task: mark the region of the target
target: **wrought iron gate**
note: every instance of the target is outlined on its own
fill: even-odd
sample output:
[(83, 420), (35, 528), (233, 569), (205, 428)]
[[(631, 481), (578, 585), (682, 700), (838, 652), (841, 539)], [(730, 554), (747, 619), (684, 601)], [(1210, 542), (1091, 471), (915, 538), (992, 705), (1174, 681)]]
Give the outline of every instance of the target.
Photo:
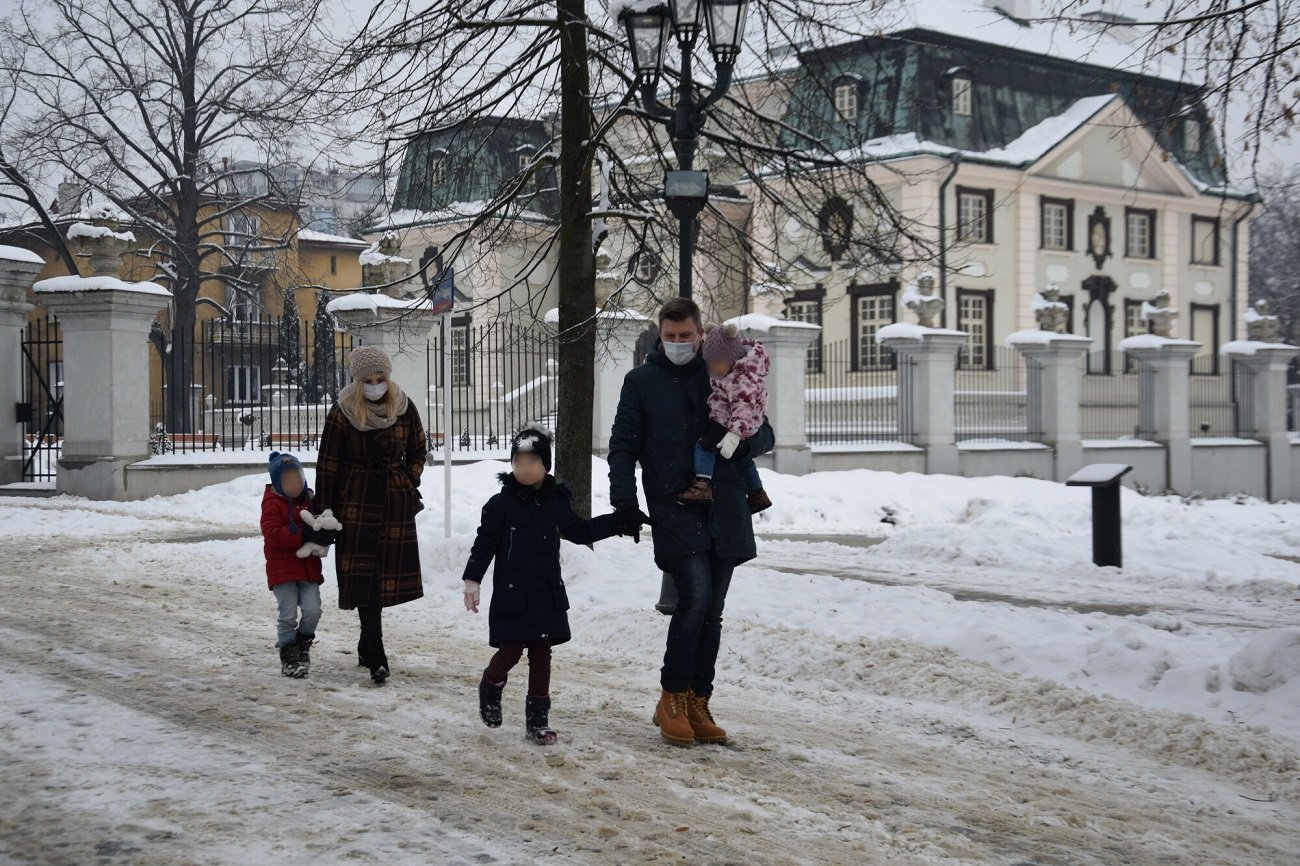
[(21, 402), (17, 406), (18, 422), (22, 425), (23, 447), (22, 477), (24, 482), (54, 482), (57, 471), (57, 460), (61, 452), (63, 437), (63, 369), (61, 332), (56, 318), (47, 317), (28, 322), (22, 342), (23, 369)]

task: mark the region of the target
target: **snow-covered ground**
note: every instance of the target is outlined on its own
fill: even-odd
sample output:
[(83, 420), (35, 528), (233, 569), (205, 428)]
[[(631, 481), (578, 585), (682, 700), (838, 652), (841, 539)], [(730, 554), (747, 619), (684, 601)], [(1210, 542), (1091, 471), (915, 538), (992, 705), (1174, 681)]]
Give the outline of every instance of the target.
[[(715, 711), (735, 739), (727, 748), (676, 749), (662, 744), (649, 724), (666, 621), (652, 609), (660, 582), (647, 545), (620, 538), (564, 553), (575, 641), (556, 650), (555, 712), (561, 745), (544, 750), (522, 742), (522, 668), (507, 691), (507, 727), (490, 732), (477, 721), (474, 687), (487, 655), (485, 618), (463, 612), (459, 577), (481, 506), (504, 463), (454, 468), (453, 538), (444, 540), (440, 466), (428, 467), (420, 526), (427, 597), (385, 615), (394, 680), (377, 690), (354, 664), (355, 615), (335, 609), (332, 579), (311, 679), (280, 678), (274, 652), (274, 603), (262, 576), (257, 526), (260, 474), (186, 495), (131, 503), (0, 498), (0, 777), (0, 862), (79, 863), (513, 863), (1250, 864), (1296, 864), (1300, 785), (1300, 505), (1124, 496), (1125, 568), (1092, 567), (1088, 491), (1029, 479), (932, 477), (860, 471), (793, 477), (764, 473), (776, 507), (759, 518), (760, 558), (738, 569), (729, 597)], [(604, 465), (596, 461), (597, 510), (603, 509)]]

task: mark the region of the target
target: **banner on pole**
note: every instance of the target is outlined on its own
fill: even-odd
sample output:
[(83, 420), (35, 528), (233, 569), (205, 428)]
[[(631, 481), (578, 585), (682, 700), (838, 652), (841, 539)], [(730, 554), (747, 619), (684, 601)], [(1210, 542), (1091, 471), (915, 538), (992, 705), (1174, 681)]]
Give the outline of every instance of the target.
[(450, 313), (454, 307), (455, 295), (455, 283), (454, 268), (448, 267), (439, 273), (431, 290), (431, 312), (438, 314)]

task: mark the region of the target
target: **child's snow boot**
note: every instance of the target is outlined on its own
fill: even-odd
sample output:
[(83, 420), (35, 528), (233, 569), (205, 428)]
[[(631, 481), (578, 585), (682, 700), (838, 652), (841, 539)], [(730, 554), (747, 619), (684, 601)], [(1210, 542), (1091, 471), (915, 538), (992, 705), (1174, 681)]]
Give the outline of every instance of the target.
[(710, 696), (702, 696), (695, 694), (693, 689), (688, 691), (687, 704), (687, 717), (696, 742), (724, 744), (728, 741), (726, 731), (716, 724), (710, 712), (709, 705)]
[(760, 488), (747, 494), (747, 498), (750, 515), (756, 514), (772, 507), (772, 502), (764, 489)]
[(308, 677), (310, 668), (310, 649), (314, 641), (314, 636), (306, 636), (299, 633), (297, 636), (297, 646), (299, 653), (300, 666), (303, 672), (301, 676)]
[(653, 719), (655, 725), (660, 728), (661, 735), (666, 741), (679, 745), (694, 745), (695, 736), (688, 717), (688, 691), (672, 692), (663, 689)]
[(680, 504), (710, 504), (713, 499), (712, 485), (710, 479), (697, 476), (687, 489), (678, 494), (677, 499)]
[(501, 701), (505, 680), (498, 684), (491, 683), (485, 673), (480, 682), (479, 687), (480, 715), (485, 725), (490, 728), (499, 728), (502, 723), (502, 712)]
[(549, 711), (551, 704), (549, 697), (535, 697), (530, 695), (526, 697), (526, 720), (527, 738), (538, 745), (552, 745), (559, 739), (557, 733), (549, 727)]
[(279, 648), (280, 659), (282, 664), (281, 670), (283, 676), (291, 678), (302, 678), (307, 675), (301, 664), (299, 651), (296, 644), (290, 644)]

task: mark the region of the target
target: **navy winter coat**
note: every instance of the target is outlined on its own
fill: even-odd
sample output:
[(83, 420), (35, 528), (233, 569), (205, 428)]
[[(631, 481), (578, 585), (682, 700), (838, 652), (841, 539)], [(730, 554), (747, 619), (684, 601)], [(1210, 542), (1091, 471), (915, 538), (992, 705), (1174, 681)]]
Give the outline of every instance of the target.
[[(635, 467), (640, 462), (643, 488), (650, 517), (656, 564), (663, 570), (671, 570), (671, 560), (712, 550), (716, 556), (744, 562), (757, 556), (745, 482), (734, 462), (718, 458), (713, 475), (713, 503), (707, 508), (678, 504), (676, 495), (690, 485), (694, 476), (693, 447), (708, 419), (707, 400), (711, 389), (708, 373), (699, 355), (686, 365), (673, 365), (657, 345), (643, 364), (626, 374), (610, 438), (608, 458), (611, 504), (636, 502)], [(750, 457), (756, 457), (774, 448), (774, 434), (766, 418), (757, 432), (746, 440)]]
[(584, 520), (573, 511), (571, 491), (548, 474), (540, 490), (518, 483), (511, 472), (499, 476), (504, 489), (489, 499), (482, 509), (481, 520), (462, 579), (482, 582), (490, 562), (495, 558), (493, 592), (489, 612), (489, 644), (498, 648), (502, 642), (548, 640), (555, 645), (571, 639), (567, 615), (569, 604), (561, 574), (559, 547), (561, 538), (577, 544), (590, 544), (617, 534), (618, 518), (613, 513)]

